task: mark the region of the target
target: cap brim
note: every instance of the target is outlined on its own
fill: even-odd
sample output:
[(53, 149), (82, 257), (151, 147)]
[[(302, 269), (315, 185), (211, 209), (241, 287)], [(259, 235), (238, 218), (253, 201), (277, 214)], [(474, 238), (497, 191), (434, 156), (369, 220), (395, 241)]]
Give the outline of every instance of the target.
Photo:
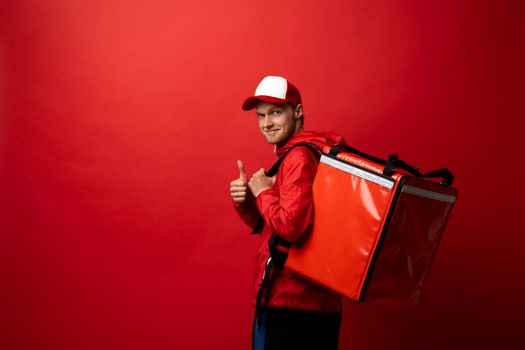
[(278, 104), (287, 102), (287, 100), (278, 98), (271, 96), (266, 96), (260, 95), (262, 96), (253, 96), (246, 99), (242, 106), (242, 109), (246, 111), (253, 109), (261, 102), (265, 102), (274, 104)]

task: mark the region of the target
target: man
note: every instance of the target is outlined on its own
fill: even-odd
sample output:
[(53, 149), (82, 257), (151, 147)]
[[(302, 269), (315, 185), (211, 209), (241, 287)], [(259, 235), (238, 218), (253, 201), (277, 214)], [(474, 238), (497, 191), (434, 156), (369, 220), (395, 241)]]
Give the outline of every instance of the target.
[[(255, 305), (264, 275), (270, 253), (268, 243), (273, 233), (292, 243), (301, 238), (311, 228), (313, 217), (312, 186), (320, 156), (306, 146), (299, 146), (294, 148), (286, 155), (275, 176), (267, 177), (264, 169), (259, 169), (249, 179), (243, 161), (237, 161), (240, 177), (230, 183), (230, 191), (234, 206), (243, 221), (261, 236), (261, 245), (257, 255), (253, 298)], [(272, 269), (270, 283), (264, 291), (260, 305), (257, 305), (257, 315), (253, 330), (253, 349), (259, 350), (292, 349), (310, 349), (337, 350), (338, 344), (342, 302), (339, 296), (285, 269)], [(268, 76), (261, 81), (252, 97), (247, 98), (242, 107), (247, 111), (255, 108), (259, 128), (268, 143), (275, 145), (275, 152), (278, 157), (282, 156), (296, 144), (306, 142), (319, 149), (326, 145), (331, 146), (344, 143), (342, 137), (329, 133), (320, 133), (303, 131), (304, 118), (302, 101), (299, 90), (283, 77)]]

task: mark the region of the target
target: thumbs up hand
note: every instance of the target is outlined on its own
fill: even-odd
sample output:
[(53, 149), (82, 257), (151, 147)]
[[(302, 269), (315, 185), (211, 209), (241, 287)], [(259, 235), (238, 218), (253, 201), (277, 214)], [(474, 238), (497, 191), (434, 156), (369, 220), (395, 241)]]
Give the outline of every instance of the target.
[(245, 167), (242, 161), (238, 159), (237, 164), (240, 174), (238, 179), (234, 180), (230, 183), (230, 193), (232, 198), (235, 203), (241, 203), (245, 202), (248, 192), (248, 178), (246, 172)]
[(275, 182), (275, 176), (271, 177), (267, 177), (263, 168), (254, 173), (248, 184), (249, 187), (254, 196), (256, 197), (264, 190), (272, 188)]
[(242, 161), (243, 160), (238, 160), (237, 163), (237, 165), (239, 169), (240, 175), (239, 179), (244, 181), (246, 183), (248, 182), (248, 178), (246, 172), (245, 167)]

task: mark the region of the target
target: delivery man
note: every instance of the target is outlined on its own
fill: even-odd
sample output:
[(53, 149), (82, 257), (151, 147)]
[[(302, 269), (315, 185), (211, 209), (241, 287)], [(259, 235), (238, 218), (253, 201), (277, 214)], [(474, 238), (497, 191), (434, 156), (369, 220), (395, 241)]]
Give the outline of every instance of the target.
[(342, 311), (341, 297), (322, 287), (306, 280), (285, 268), (272, 270), (269, 286), (261, 288), (269, 261), (269, 241), (274, 234), (293, 244), (310, 231), (313, 219), (312, 187), (319, 160), (319, 154), (307, 146), (291, 147), (300, 143), (307, 143), (319, 150), (324, 146), (332, 146), (345, 143), (342, 138), (332, 133), (322, 133), (304, 130), (303, 106), (299, 90), (285, 78), (276, 76), (267, 76), (259, 83), (254, 94), (246, 99), (241, 108), (246, 111), (255, 109), (259, 130), (269, 144), (275, 145), (275, 153), (278, 158), (291, 150), (284, 158), (275, 176), (269, 178), (262, 167), (249, 177), (243, 161), (237, 161), (239, 177), (230, 183), (230, 192), (234, 206), (241, 219), (261, 237), (261, 244), (256, 257), (256, 267), (253, 291), (253, 302), (257, 307), (253, 330), (253, 350), (298, 349), (308, 349), (337, 350)]

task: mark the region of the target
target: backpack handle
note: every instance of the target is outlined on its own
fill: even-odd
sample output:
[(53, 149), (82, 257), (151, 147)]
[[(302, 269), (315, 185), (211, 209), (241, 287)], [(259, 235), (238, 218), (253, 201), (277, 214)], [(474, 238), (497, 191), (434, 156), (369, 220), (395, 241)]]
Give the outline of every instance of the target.
[(384, 175), (391, 176), (394, 169), (399, 168), (406, 171), (415, 177), (422, 178), (442, 178), (441, 184), (445, 186), (451, 186), (455, 178), (453, 174), (446, 168), (442, 168), (428, 173), (421, 173), (419, 169), (409, 164), (402, 160), (399, 160), (397, 154), (390, 154), (388, 161), (368, 154), (346, 145), (336, 145), (330, 149), (328, 154), (334, 157), (342, 150), (355, 154), (362, 158), (375, 162), (384, 166), (383, 173)]

